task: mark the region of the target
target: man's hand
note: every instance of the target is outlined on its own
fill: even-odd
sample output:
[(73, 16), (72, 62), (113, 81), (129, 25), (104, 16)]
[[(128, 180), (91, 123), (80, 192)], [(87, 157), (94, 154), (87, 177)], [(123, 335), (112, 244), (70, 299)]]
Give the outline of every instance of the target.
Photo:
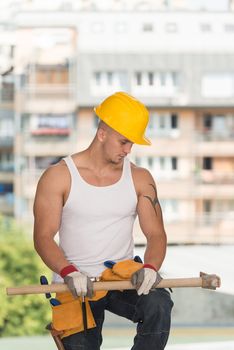
[(132, 283), (136, 288), (138, 295), (144, 294), (144, 295), (148, 294), (153, 285), (154, 285), (155, 288), (156, 286), (162, 279), (160, 275), (151, 264), (144, 264), (142, 268), (134, 273), (131, 278)]
[(66, 267), (60, 272), (60, 275), (64, 278), (64, 282), (66, 283), (74, 298), (76, 298), (80, 296), (87, 296), (91, 298), (93, 295), (93, 284), (89, 277), (79, 271), (78, 271), (76, 267), (72, 265), (70, 265)]

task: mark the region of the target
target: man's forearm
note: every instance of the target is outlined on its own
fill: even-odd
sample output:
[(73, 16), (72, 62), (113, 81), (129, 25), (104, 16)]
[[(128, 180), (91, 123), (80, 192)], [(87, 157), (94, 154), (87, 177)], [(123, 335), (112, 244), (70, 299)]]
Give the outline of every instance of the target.
[(35, 249), (41, 258), (48, 267), (53, 271), (57, 273), (61, 273), (60, 272), (65, 266), (69, 265), (69, 263), (65, 257), (63, 252), (62, 251), (53, 239), (48, 240), (48, 238), (43, 239), (43, 238), (39, 241), (35, 240), (34, 243)]
[(146, 250), (144, 256), (144, 263), (153, 265), (156, 268), (157, 272), (160, 268), (164, 260), (166, 252), (167, 239), (165, 233), (161, 233), (163, 234), (152, 236), (147, 239), (147, 245)]

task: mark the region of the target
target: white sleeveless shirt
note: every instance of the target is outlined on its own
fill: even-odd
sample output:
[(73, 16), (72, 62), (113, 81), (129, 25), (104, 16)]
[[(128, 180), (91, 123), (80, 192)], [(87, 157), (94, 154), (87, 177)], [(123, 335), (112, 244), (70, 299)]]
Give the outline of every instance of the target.
[[(124, 159), (122, 175), (119, 181), (114, 184), (107, 186), (96, 186), (88, 184), (81, 176), (71, 157), (70, 155), (64, 159), (71, 175), (71, 186), (68, 198), (63, 208), (62, 213), (61, 223), (59, 231), (59, 245), (64, 253), (67, 260), (90, 277), (95, 277), (100, 276), (105, 267), (103, 262), (107, 260), (120, 261), (133, 258), (133, 251), (134, 247), (133, 236), (133, 226), (136, 214), (137, 197), (132, 177), (130, 161), (126, 158)], [(53, 279), (56, 283), (63, 281), (59, 275), (55, 274)]]

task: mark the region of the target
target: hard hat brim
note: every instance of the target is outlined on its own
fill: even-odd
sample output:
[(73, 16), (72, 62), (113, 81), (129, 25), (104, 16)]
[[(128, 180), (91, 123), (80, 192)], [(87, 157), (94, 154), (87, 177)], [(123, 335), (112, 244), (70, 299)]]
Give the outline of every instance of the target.
[(132, 135), (130, 136), (121, 132), (120, 131), (115, 129), (110, 125), (108, 123), (105, 119), (100, 116), (96, 107), (93, 110), (100, 120), (101, 120), (111, 128), (123, 136), (127, 138), (127, 139), (135, 144), (144, 145), (150, 145), (152, 144), (150, 140), (145, 136), (144, 136), (140, 138), (133, 138)]

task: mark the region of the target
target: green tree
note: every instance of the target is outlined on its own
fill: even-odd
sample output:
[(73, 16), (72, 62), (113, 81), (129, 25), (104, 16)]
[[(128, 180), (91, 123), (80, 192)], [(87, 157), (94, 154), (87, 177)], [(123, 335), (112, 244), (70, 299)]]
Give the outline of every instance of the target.
[(47, 269), (34, 250), (32, 240), (21, 228), (17, 227), (16, 223), (12, 220), (0, 217), (0, 298), (1, 302), (0, 309), (0, 337), (7, 336), (16, 336), (41, 334), (45, 333), (45, 326), (50, 322), (51, 316), (50, 306), (44, 295), (6, 296), (6, 287), (35, 284), (39, 284), (39, 277), (43, 274), (50, 278), (50, 271)]

